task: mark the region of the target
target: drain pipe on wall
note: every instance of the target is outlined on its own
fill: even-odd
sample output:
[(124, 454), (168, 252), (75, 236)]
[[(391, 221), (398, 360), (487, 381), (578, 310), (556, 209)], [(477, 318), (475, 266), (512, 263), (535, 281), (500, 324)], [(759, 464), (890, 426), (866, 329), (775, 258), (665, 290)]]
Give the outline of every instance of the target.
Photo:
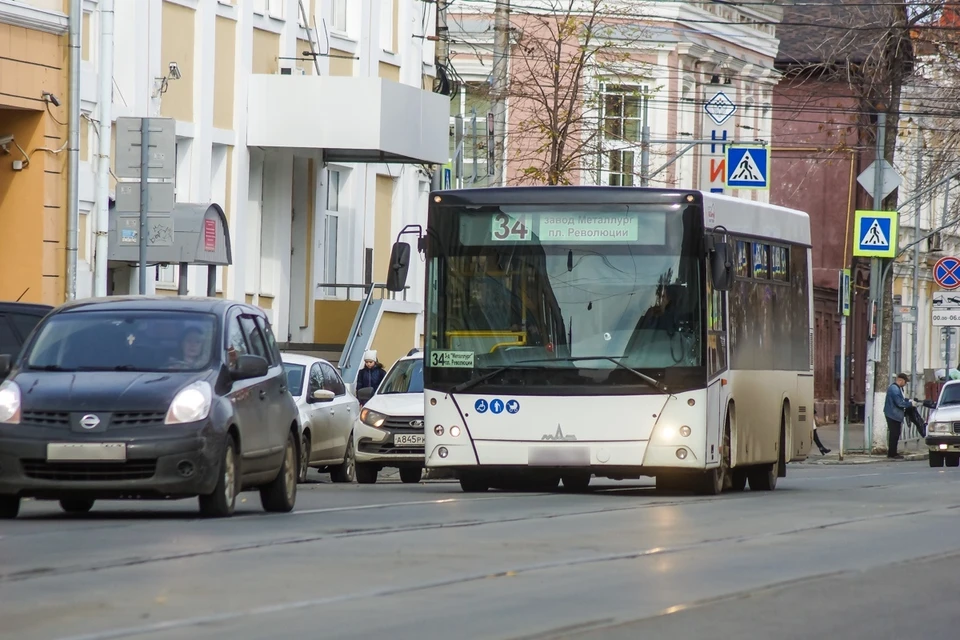
[(81, 122), (80, 96), (81, 40), (82, 18), (82, 0), (71, 0), (69, 10), (69, 35), (70, 63), (69, 74), (68, 155), (68, 181), (66, 235), (66, 271), (65, 298), (68, 302), (76, 298), (78, 260), (79, 200), (79, 134)]
[(96, 172), (96, 206), (94, 264), (94, 296), (101, 297), (107, 295), (109, 219), (109, 186), (112, 134), (112, 98), (114, 55), (114, 0), (99, 0), (100, 20), (100, 43), (98, 77), (99, 86), (98, 95), (98, 126), (99, 142)]

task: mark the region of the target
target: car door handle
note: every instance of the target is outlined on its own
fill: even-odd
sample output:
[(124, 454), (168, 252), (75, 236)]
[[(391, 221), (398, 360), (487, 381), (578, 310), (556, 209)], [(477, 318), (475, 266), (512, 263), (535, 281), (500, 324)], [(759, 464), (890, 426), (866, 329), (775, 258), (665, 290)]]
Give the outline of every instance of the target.
[(261, 399), (265, 399), (267, 394), (265, 390), (260, 390), (259, 392), (259, 396)]

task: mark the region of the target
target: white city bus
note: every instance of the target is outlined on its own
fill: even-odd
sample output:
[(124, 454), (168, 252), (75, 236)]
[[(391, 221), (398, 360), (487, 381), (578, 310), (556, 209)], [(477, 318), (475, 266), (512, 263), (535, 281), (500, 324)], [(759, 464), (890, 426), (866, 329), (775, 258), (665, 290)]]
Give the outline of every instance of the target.
[[(619, 479), (655, 476), (658, 487), (712, 494), (727, 490), (773, 490), (789, 462), (805, 459), (811, 445), (813, 421), (813, 311), (809, 217), (801, 211), (699, 191), (609, 187), (530, 187), (441, 191), (431, 194), (427, 230), (417, 245), (428, 262), (425, 328), (425, 466), (455, 471), (464, 492), (511, 487), (584, 489), (593, 476)], [(411, 247), (402, 240), (403, 231), (392, 253), (388, 289), (403, 288)]]

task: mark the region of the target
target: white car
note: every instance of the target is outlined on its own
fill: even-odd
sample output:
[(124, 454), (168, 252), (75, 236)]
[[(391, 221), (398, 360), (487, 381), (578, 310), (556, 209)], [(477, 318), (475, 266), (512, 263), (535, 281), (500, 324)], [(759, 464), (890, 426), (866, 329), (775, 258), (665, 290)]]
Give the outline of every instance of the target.
[(359, 483), (372, 484), (376, 482), (379, 470), (385, 467), (398, 468), (403, 483), (416, 483), (420, 481), (424, 466), (424, 416), (423, 357), (421, 352), (416, 351), (399, 360), (392, 366), (380, 386), (373, 395), (366, 399), (367, 390), (358, 390), (358, 397), (365, 402), (354, 431), (353, 439), (356, 464), (356, 478)]
[[(927, 432), (925, 438), (929, 453), (929, 466), (934, 468), (943, 466), (954, 467), (960, 466), (960, 381), (955, 380), (947, 382), (943, 387), (933, 410), (928, 417)], [(925, 402), (928, 407), (933, 403)]]
[(323, 472), (329, 472), (333, 482), (353, 482), (355, 477), (352, 450), (352, 430), (359, 414), (359, 402), (348, 390), (341, 377), (328, 361), (314, 357), (284, 352), (282, 356), (288, 382), (288, 388), (299, 409), (302, 441), (299, 480), (304, 483), (309, 467), (314, 467)]

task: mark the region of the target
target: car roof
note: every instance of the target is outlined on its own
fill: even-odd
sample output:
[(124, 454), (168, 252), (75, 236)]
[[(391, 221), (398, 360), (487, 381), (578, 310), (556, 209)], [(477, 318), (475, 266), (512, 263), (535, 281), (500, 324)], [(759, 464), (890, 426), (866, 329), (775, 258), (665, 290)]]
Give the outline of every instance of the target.
[(31, 315), (45, 315), (55, 308), (53, 306), (44, 304), (12, 301), (0, 301), (0, 312), (25, 313)]
[(263, 310), (254, 306), (227, 299), (204, 297), (182, 296), (166, 296), (162, 295), (146, 296), (130, 295), (132, 296), (112, 296), (82, 299), (66, 303), (55, 310), (56, 314), (83, 311), (102, 311), (125, 310), (189, 311), (215, 313), (223, 313), (236, 306), (242, 308), (244, 312), (265, 317)]
[(423, 355), (422, 351), (418, 351), (417, 353), (409, 355), (404, 356), (398, 359), (397, 362), (411, 360), (423, 360)]
[(283, 362), (287, 363), (303, 365), (310, 365), (316, 362), (331, 364), (328, 360), (321, 358), (297, 353), (285, 352), (281, 352)]

